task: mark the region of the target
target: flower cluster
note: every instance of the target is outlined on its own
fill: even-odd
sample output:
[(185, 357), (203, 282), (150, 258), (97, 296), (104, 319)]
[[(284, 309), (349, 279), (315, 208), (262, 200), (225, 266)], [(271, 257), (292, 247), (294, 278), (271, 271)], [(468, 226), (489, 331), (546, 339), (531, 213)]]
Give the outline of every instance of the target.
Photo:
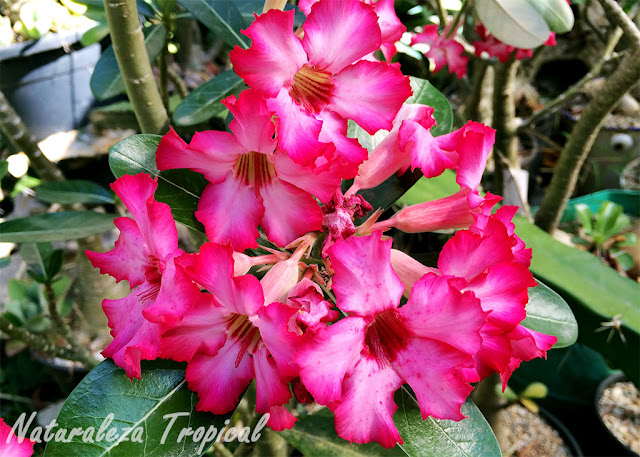
[[(148, 175), (122, 176), (111, 186), (133, 216), (115, 219), (120, 235), (113, 251), (87, 254), (94, 266), (118, 280), (128, 280), (133, 292), (121, 300), (103, 301), (114, 339), (103, 352), (133, 377), (141, 377), (140, 361), (163, 357), (187, 363), (186, 380), (199, 399), (196, 409), (221, 414), (233, 411), (248, 385), (255, 379), (257, 412), (270, 414), (268, 423), (275, 431), (293, 427), (297, 417), (286, 407), (294, 396), (301, 402), (315, 401), (334, 411), (337, 434), (357, 444), (375, 441), (388, 448), (403, 441), (393, 422), (395, 391), (406, 383), (414, 390), (423, 417), (462, 420), (461, 406), (477, 381), (496, 371), (506, 381), (521, 361), (543, 356), (556, 339), (522, 327), (529, 288), (536, 285), (528, 268), (531, 254), (514, 232), (512, 206), (492, 211), (499, 198), (477, 191), (494, 138), (494, 130), (472, 121), (450, 134), (433, 137), (433, 108), (405, 103), (411, 92), (409, 81), (391, 64), (372, 60), (371, 52), (385, 47), (392, 21), (384, 19), (388, 1), (322, 0), (302, 2), (308, 17), (299, 34), (293, 34), (293, 13), (273, 10), (260, 15), (244, 33), (253, 40), (250, 49), (234, 49), (231, 54), (234, 69), (251, 88), (222, 101), (233, 115), (228, 132), (210, 131), (197, 133), (187, 145), (173, 130), (163, 137), (156, 154), (158, 169), (188, 168), (203, 175), (209, 181), (195, 212), (210, 239), (195, 254), (179, 250), (176, 227), (169, 206), (154, 199), (157, 182)], [(447, 169), (455, 170), (459, 191), (443, 199), (407, 207), (384, 221), (377, 210), (363, 223), (356, 224), (373, 209), (357, 191), (374, 188), (393, 175), (405, 173), (410, 168), (433, 178)], [(392, 228), (407, 232), (460, 229), (444, 246), (436, 268), (428, 268), (392, 246), (392, 240), (382, 233)], [(386, 129), (385, 138), (370, 152), (347, 134), (347, 121), (355, 122), (370, 134)], [(343, 195), (340, 183), (354, 177), (351, 187)], [(250, 273), (255, 266), (268, 272), (260, 279)]]

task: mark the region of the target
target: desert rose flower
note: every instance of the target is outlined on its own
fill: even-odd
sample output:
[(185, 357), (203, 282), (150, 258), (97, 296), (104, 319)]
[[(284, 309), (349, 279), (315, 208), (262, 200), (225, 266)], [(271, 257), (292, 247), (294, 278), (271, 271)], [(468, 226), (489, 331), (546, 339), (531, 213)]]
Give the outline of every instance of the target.
[[(506, 44), (500, 41), (488, 32), (482, 24), (477, 24), (476, 31), (481, 40), (472, 42), (475, 49), (476, 56), (481, 57), (485, 53), (490, 57), (496, 57), (499, 61), (503, 63), (507, 62), (515, 50), (515, 60), (520, 60), (533, 57), (533, 51), (530, 49), (521, 49)], [(549, 46), (556, 46), (555, 33), (550, 31), (549, 39), (542, 45)]]
[(198, 298), (200, 291), (175, 263), (175, 259), (184, 253), (178, 246), (177, 230), (169, 206), (154, 199), (157, 181), (143, 173), (132, 176), (126, 174), (118, 179), (110, 186), (129, 210), (134, 218), (122, 217), (115, 219), (115, 224), (121, 233), (112, 250), (104, 253), (85, 252), (93, 266), (99, 268), (101, 273), (111, 275), (118, 281), (127, 280), (133, 290), (128, 296), (117, 300), (104, 299), (103, 306), (114, 339), (102, 353), (106, 357), (112, 358), (118, 366), (124, 369), (129, 377), (141, 378), (140, 360), (152, 360), (162, 355), (160, 340), (161, 327), (158, 322), (151, 322), (145, 318), (146, 313), (158, 314), (162, 311), (162, 322), (176, 322), (191, 302)]
[(437, 25), (425, 25), (422, 33), (417, 33), (412, 35), (411, 45), (419, 44), (427, 44), (431, 48), (424, 54), (433, 60), (435, 65), (434, 72), (438, 72), (448, 65), (449, 72), (455, 74), (458, 78), (462, 78), (467, 73), (467, 65), (469, 58), (464, 55), (464, 47), (453, 39), (449, 39), (444, 36), (439, 34)]
[(252, 46), (245, 50), (236, 47), (230, 54), (235, 72), (266, 99), (268, 107), (276, 114), (278, 144), (299, 164), (310, 165), (326, 153), (331, 143), (336, 151), (349, 157), (366, 157), (358, 143), (345, 138), (347, 119), (352, 119), (368, 132), (373, 133), (380, 129), (391, 129), (392, 122), (402, 104), (411, 93), (408, 79), (397, 69), (384, 62), (360, 60), (381, 46), (381, 35), (377, 16), (372, 7), (357, 0), (322, 0), (313, 5), (303, 27), (304, 35), (301, 41), (293, 32), (294, 11), (271, 10), (257, 17), (244, 33), (252, 40)]
[(164, 136), (158, 147), (156, 158), (158, 169), (188, 168), (203, 174), (209, 182), (200, 199), (195, 217), (204, 224), (209, 240), (222, 244), (230, 242), (235, 252), (257, 247), (258, 225), (262, 227), (271, 241), (281, 246), (285, 246), (305, 233), (321, 229), (322, 215), (320, 208), (314, 197), (323, 202), (329, 201), (340, 182), (342, 176), (329, 167), (323, 172), (316, 172), (293, 162), (284, 152), (276, 148), (274, 136), (274, 125), (264, 100), (254, 90), (245, 90), (237, 99), (233, 96), (223, 101), (235, 117), (229, 126), (233, 133), (218, 131), (197, 132), (188, 146), (173, 130)]
[[(256, 379), (257, 413), (271, 413), (268, 425), (277, 430), (293, 426), (295, 419), (283, 406), (292, 397), (288, 382), (298, 376), (297, 366), (292, 361), (300, 336), (288, 330), (288, 323), (297, 311), (281, 302), (272, 301), (273, 297), (287, 296), (288, 289), (297, 283), (299, 271), (287, 267), (274, 271), (282, 262), (273, 267), (274, 274), (265, 276), (262, 282), (252, 275), (234, 276), (234, 261), (231, 247), (208, 242), (201, 247), (199, 254), (184, 255), (179, 261), (184, 266), (186, 274), (209, 292), (190, 309), (179, 323), (164, 325), (162, 338), (167, 349), (166, 356), (175, 360), (188, 362), (186, 377), (190, 389), (198, 394), (197, 409), (222, 414), (232, 411), (252, 379)], [(290, 260), (296, 265), (299, 258), (295, 253)], [(288, 274), (291, 280), (281, 278)]]
[(388, 449), (402, 440), (393, 422), (393, 413), (398, 409), (393, 400), (394, 392), (407, 382), (416, 394), (423, 418), (430, 416), (443, 419), (461, 420), (460, 407), (472, 389), (467, 373), (475, 364), (473, 356), (481, 344), (480, 330), (487, 320), (478, 300), (470, 293), (461, 293), (449, 283), (448, 278), (431, 274), (426, 275), (415, 284), (408, 302), (399, 308), (404, 286), (391, 267), (390, 258), (391, 240), (381, 240), (381, 231), (367, 237), (351, 237), (328, 248), (332, 267), (335, 271), (333, 286), (338, 306), (347, 316), (333, 324), (317, 330), (295, 356), (303, 384), (319, 403), (328, 406), (335, 414), (336, 431), (342, 438), (358, 443), (376, 441)]

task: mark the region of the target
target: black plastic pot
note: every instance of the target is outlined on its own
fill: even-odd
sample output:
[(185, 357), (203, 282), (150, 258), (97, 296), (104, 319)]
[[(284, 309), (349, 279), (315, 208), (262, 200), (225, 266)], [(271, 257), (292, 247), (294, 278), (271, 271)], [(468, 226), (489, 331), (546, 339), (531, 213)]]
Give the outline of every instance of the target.
[(76, 129), (86, 124), (89, 110), (95, 102), (89, 83), (92, 72), (100, 56), (101, 50), (99, 43), (84, 48), (79, 42), (85, 29), (75, 29), (55, 34), (49, 34), (40, 39), (11, 45), (0, 49), (0, 88), (37, 140), (41, 140), (54, 133)]
[(557, 417), (544, 408), (540, 408), (539, 414), (550, 426), (556, 430), (562, 439), (565, 445), (570, 451), (572, 457), (583, 457), (584, 455), (578, 442), (571, 432)]
[(616, 438), (605, 424), (599, 413), (599, 401), (607, 388), (618, 382), (625, 382), (627, 379), (624, 373), (616, 373), (607, 378), (600, 384), (595, 397), (594, 403), (600, 425), (604, 431), (603, 435), (607, 436), (611, 447), (611, 456), (621, 456), (628, 457), (626, 456), (638, 457), (638, 455), (627, 446)]

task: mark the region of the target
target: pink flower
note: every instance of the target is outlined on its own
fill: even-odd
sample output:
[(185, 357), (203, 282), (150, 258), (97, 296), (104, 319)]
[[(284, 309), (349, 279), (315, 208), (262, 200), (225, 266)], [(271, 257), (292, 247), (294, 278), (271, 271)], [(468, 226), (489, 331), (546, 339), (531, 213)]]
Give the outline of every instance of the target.
[(104, 299), (103, 306), (114, 339), (102, 353), (106, 357), (110, 357), (131, 377), (140, 378), (140, 360), (151, 360), (162, 356), (160, 337), (161, 328), (158, 322), (153, 323), (146, 319), (147, 313), (157, 314), (161, 309), (164, 322), (175, 322), (199, 293), (199, 288), (192, 283), (175, 263), (175, 259), (184, 252), (178, 248), (177, 230), (169, 206), (154, 199), (157, 181), (142, 173), (134, 176), (125, 175), (117, 179), (111, 186), (132, 214), (133, 219), (126, 217), (116, 218), (115, 225), (121, 232), (113, 250), (103, 253), (85, 252), (94, 267), (99, 268), (101, 273), (111, 275), (118, 281), (126, 279), (133, 290), (128, 296), (117, 300)]
[(338, 188), (335, 192), (333, 199), (322, 207), (322, 211), (324, 216), (322, 224), (327, 233), (323, 246), (322, 255), (326, 257), (326, 250), (337, 241), (345, 239), (354, 234), (356, 230), (354, 223), (355, 218), (364, 217), (372, 208), (370, 204), (360, 195), (353, 195), (347, 198), (343, 196), (342, 191)]
[(467, 73), (467, 65), (469, 58), (464, 55), (464, 47), (453, 39), (448, 39), (443, 35), (439, 34), (437, 25), (425, 25), (422, 33), (413, 34), (411, 44), (414, 45), (419, 43), (428, 44), (431, 48), (424, 54), (433, 60), (435, 64), (434, 72), (438, 72), (448, 65), (450, 73), (455, 73), (458, 78), (462, 78)]
[[(372, 6), (378, 17), (378, 22), (381, 32), (381, 44), (380, 48), (387, 62), (390, 62), (397, 52), (395, 45), (401, 38), (406, 29), (395, 13), (394, 4), (394, 0), (360, 0), (364, 3)], [(298, 7), (307, 15), (309, 15), (311, 8), (319, 0), (299, 0)]]
[[(268, 425), (275, 429), (290, 428), (296, 420), (283, 406), (292, 398), (287, 382), (298, 376), (298, 367), (291, 361), (297, 348), (298, 335), (288, 330), (288, 324), (296, 311), (283, 303), (270, 301), (269, 295), (287, 296), (288, 290), (275, 290), (269, 283), (290, 284), (288, 280), (280, 281), (281, 271), (265, 276), (261, 282), (252, 275), (233, 276), (234, 268), (233, 252), (230, 246), (223, 246), (209, 242), (202, 246), (199, 254), (185, 255), (179, 260), (188, 276), (209, 292), (196, 302), (179, 323), (164, 325), (162, 337), (167, 347), (166, 355), (174, 360), (188, 362), (186, 377), (190, 389), (198, 393), (197, 409), (222, 414), (232, 411), (252, 379), (256, 379), (256, 412), (261, 413), (272, 413)], [(297, 268), (294, 273), (296, 283), (298, 274)]]
[(217, 131), (197, 132), (188, 146), (173, 130), (163, 137), (158, 148), (156, 160), (159, 169), (187, 168), (203, 174), (209, 182), (200, 199), (195, 217), (204, 224), (209, 240), (218, 243), (230, 242), (235, 252), (257, 247), (258, 225), (262, 226), (269, 239), (282, 247), (305, 233), (321, 229), (322, 213), (314, 197), (323, 202), (330, 201), (335, 188), (339, 187), (342, 176), (330, 167), (323, 171), (314, 171), (293, 162), (284, 152), (277, 148), (274, 136), (274, 125), (264, 100), (254, 90), (245, 90), (237, 99), (233, 96), (223, 101), (235, 117), (229, 126), (233, 133)]
[(364, 160), (366, 153), (355, 140), (346, 138), (346, 119), (352, 119), (371, 134), (380, 129), (390, 129), (393, 118), (411, 92), (409, 81), (400, 71), (386, 63), (360, 60), (381, 46), (381, 35), (377, 16), (372, 7), (357, 0), (322, 0), (313, 5), (303, 26), (304, 36), (301, 41), (293, 32), (294, 11), (271, 10), (258, 17), (244, 33), (252, 40), (252, 46), (247, 51), (237, 47), (229, 54), (236, 73), (267, 99), (267, 105), (276, 115), (278, 144), (299, 164), (310, 165), (332, 148), (338, 153), (354, 159)]
[[(545, 356), (547, 351), (556, 341), (556, 337), (542, 334), (526, 328), (519, 324), (526, 316), (526, 305), (528, 301), (528, 288), (533, 287), (536, 283), (529, 269), (531, 250), (524, 248), (524, 243), (514, 232), (515, 227), (511, 220), (518, 207), (505, 206), (498, 209), (494, 215), (474, 215), (476, 220), (469, 230), (460, 230), (445, 244), (439, 256), (436, 273), (452, 279), (450, 283), (462, 292), (472, 292), (480, 301), (483, 310), (488, 313), (487, 323), (482, 328), (482, 345), (475, 358), (478, 365), (468, 373), (469, 377), (477, 376), (483, 378), (494, 372), (500, 373), (504, 386), (514, 369), (518, 367), (521, 361)], [(391, 261), (407, 291), (418, 277), (434, 270), (426, 267), (399, 251), (393, 251)]]
[[(33, 448), (35, 443), (27, 438), (20, 439), (16, 436), (12, 434), (12, 428), (4, 422), (4, 418), (0, 418), (0, 457), (30, 457), (34, 452)], [(7, 441), (10, 435), (12, 436), (8, 443)]]
[(300, 367), (300, 379), (318, 402), (328, 406), (335, 414), (336, 431), (342, 438), (358, 443), (376, 441), (389, 448), (402, 440), (393, 422), (393, 414), (397, 408), (393, 400), (394, 392), (406, 382), (411, 386), (417, 397), (423, 417), (459, 420), (464, 418), (459, 409), (472, 389), (465, 371), (474, 367), (473, 357), (481, 342), (479, 332), (486, 319), (478, 300), (470, 293), (461, 293), (449, 283), (449, 278), (428, 274), (414, 284), (409, 302), (399, 308), (404, 287), (391, 267), (390, 256), (391, 240), (382, 241), (380, 231), (368, 237), (352, 237), (334, 244), (329, 250), (331, 265), (335, 271), (333, 286), (338, 306), (348, 316), (331, 325), (321, 328), (305, 344), (294, 358)]
[[(476, 32), (482, 40), (473, 42), (476, 56), (481, 57), (484, 51), (491, 57), (496, 57), (500, 62), (504, 63), (508, 61), (512, 53), (516, 50), (515, 59), (520, 60), (533, 57), (533, 51), (530, 49), (519, 49), (501, 42), (488, 32), (482, 24), (476, 24)], [(542, 45), (551, 46), (556, 46), (555, 32), (550, 32), (549, 39)]]

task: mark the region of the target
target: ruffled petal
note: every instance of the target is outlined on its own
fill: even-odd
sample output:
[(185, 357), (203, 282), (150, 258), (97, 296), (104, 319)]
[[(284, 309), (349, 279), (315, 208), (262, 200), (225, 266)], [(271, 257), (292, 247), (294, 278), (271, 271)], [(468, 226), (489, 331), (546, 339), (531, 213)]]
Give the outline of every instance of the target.
[(309, 14), (303, 26), (304, 34), (302, 42), (304, 49), (309, 57), (310, 64), (334, 74), (368, 54), (379, 48), (381, 41), (381, 35), (377, 16), (371, 7), (356, 0), (333, 0), (329, 1), (321, 1), (312, 6)]
[(377, 0), (373, 5), (375, 11), (378, 17), (378, 23), (380, 27), (382, 43), (380, 48), (387, 62), (391, 62), (391, 60), (396, 53), (395, 43), (401, 39), (403, 34), (407, 30), (395, 13), (394, 0)]
[(202, 293), (182, 320), (176, 325), (163, 326), (162, 341), (162, 353), (164, 357), (177, 361), (184, 361), (189, 362), (197, 352), (212, 356), (224, 345), (227, 337), (226, 328), (229, 317), (229, 311), (213, 303), (212, 294)]
[(332, 143), (336, 149), (331, 160), (335, 164), (333, 168), (339, 172), (339, 176), (344, 179), (351, 179), (356, 175), (359, 165), (367, 158), (368, 154), (367, 150), (361, 146), (357, 139), (347, 137), (347, 121), (336, 114), (328, 110), (324, 110), (317, 115), (323, 122), (321, 131), (319, 136), (319, 140), (326, 143)]
[(213, 356), (197, 353), (189, 363), (186, 370), (186, 378), (189, 388), (198, 394), (197, 410), (211, 412), (215, 414), (224, 414), (234, 410), (239, 401), (241, 395), (254, 377), (254, 371), (251, 357), (245, 352), (241, 357), (239, 353), (243, 350), (241, 341), (229, 338), (221, 349)]
[(153, 197), (158, 183), (148, 175), (143, 173), (135, 175), (123, 175), (110, 185), (114, 191), (130, 211), (137, 224), (151, 254), (158, 259), (163, 260), (174, 254), (177, 249), (177, 232), (169, 204), (157, 202)]
[(462, 380), (460, 370), (473, 367), (474, 363), (472, 356), (458, 350), (447, 344), (435, 340), (420, 338), (415, 338), (408, 341), (406, 348), (398, 352), (394, 366), (399, 374), (412, 388), (416, 395), (423, 419), (432, 416), (439, 419), (461, 420), (466, 417), (459, 411), (473, 388), (469, 383)]
[(398, 408), (393, 399), (394, 393), (404, 382), (391, 367), (381, 367), (373, 357), (363, 357), (356, 366), (352, 374), (344, 380), (342, 399), (335, 408), (335, 426), (337, 434), (344, 439), (356, 443), (367, 443), (375, 441), (388, 449), (399, 443), (404, 443), (393, 421), (393, 415)]
[(258, 318), (254, 324), (259, 330), (264, 344), (277, 364), (280, 375), (288, 380), (298, 376), (298, 368), (294, 361), (294, 356), (300, 346), (301, 342), (300, 337), (288, 329), (288, 324), (293, 315), (296, 314), (296, 310), (284, 304), (278, 302), (274, 302), (260, 309), (258, 313)]
[(213, 131), (197, 132), (188, 146), (175, 132), (172, 127), (169, 132), (162, 137), (156, 153), (156, 162), (159, 170), (178, 169), (189, 169), (205, 176), (208, 181), (215, 183), (222, 181), (234, 165), (238, 155), (246, 152), (243, 147), (238, 144), (234, 136), (228, 132)]
[(251, 39), (253, 45), (248, 49), (244, 50), (237, 46), (230, 52), (230, 58), (235, 71), (251, 87), (271, 97), (275, 97), (286, 82), (290, 81), (301, 66), (308, 60), (300, 40), (293, 34), (294, 11), (290, 10), (285, 12), (273, 9), (255, 18), (252, 23), (243, 33)]
[(312, 339), (308, 340), (296, 355), (294, 359), (300, 367), (300, 377), (304, 385), (314, 397), (318, 403), (325, 405), (341, 399), (342, 395), (342, 383), (345, 376), (351, 372), (360, 358), (360, 354), (363, 348), (366, 323), (364, 319), (357, 317), (347, 317), (330, 326), (325, 327), (317, 331)]
[(276, 142), (274, 138), (275, 130), (275, 126), (271, 119), (272, 115), (264, 100), (257, 91), (250, 89), (241, 92), (239, 97), (231, 96), (221, 101), (230, 111), (234, 118), (229, 124), (229, 128), (234, 134), (239, 144), (241, 144), (246, 151), (252, 151), (269, 154), (275, 150)]
[(284, 150), (295, 162), (306, 166), (310, 165), (319, 157), (323, 155), (329, 145), (318, 140), (322, 126), (322, 122), (295, 103), (286, 89), (282, 89), (276, 98), (267, 99), (267, 106), (278, 116), (275, 120), (278, 147)]
[(187, 275), (210, 292), (221, 306), (231, 312), (248, 316), (254, 316), (264, 304), (264, 295), (259, 281), (255, 276), (249, 275), (233, 277), (233, 259), (232, 250), (229, 245), (220, 245), (210, 242), (201, 245), (199, 254), (186, 257), (182, 264)]
[(207, 185), (200, 199), (195, 215), (198, 220), (204, 224), (209, 240), (222, 244), (230, 242), (234, 250), (241, 252), (248, 248), (254, 248), (258, 246), (256, 239), (260, 236), (257, 227), (264, 214), (264, 207), (252, 189), (239, 180), (232, 174), (228, 174), (225, 180), (220, 183)]
[(272, 157), (275, 170), (277, 175), (281, 180), (307, 192), (325, 203), (331, 199), (334, 191), (340, 186), (341, 180), (341, 176), (336, 173), (331, 173), (330, 171), (315, 173), (308, 167), (303, 166), (296, 163), (282, 150), (277, 150)]
[(371, 316), (389, 309), (394, 309), (398, 307), (404, 288), (402, 283), (391, 266), (390, 255), (392, 240), (381, 240), (382, 233), (378, 231), (368, 237), (351, 237), (336, 243), (328, 249), (331, 261), (331, 266), (335, 272), (332, 289), (335, 293), (338, 307), (346, 312), (362, 316)]
[(411, 162), (413, 170), (418, 167), (427, 178), (438, 176), (443, 173), (445, 169), (453, 169), (456, 163), (456, 156), (450, 151), (443, 149), (440, 145), (438, 139), (431, 134), (430, 129), (424, 128), (424, 126), (413, 120), (406, 120), (402, 125), (399, 132), (399, 142), (402, 148), (406, 151), (410, 151)]
[(117, 282), (124, 280), (128, 281), (132, 289), (145, 281), (145, 273), (150, 264), (149, 252), (147, 248), (143, 237), (136, 223), (133, 219), (126, 217), (119, 217), (114, 220), (114, 224), (120, 230), (120, 235), (113, 249), (104, 253), (98, 253), (91, 251), (86, 251), (87, 257), (95, 268), (99, 268), (101, 274), (108, 274), (115, 278)]
[(399, 70), (385, 63), (379, 62), (361, 61), (344, 69), (334, 77), (335, 90), (328, 108), (347, 119), (352, 119), (371, 135), (380, 129), (391, 130), (393, 120), (404, 102), (412, 93), (409, 81)]
[(287, 383), (282, 380), (273, 358), (269, 354), (266, 348), (261, 344), (253, 355), (253, 360), (256, 382), (256, 404), (255, 409), (257, 413), (262, 414), (269, 412), (271, 407), (287, 404), (292, 395)]
[(309, 193), (303, 191), (286, 182), (276, 179), (259, 190), (265, 210), (264, 215), (260, 224), (264, 229), (269, 239), (280, 246), (285, 246), (306, 233), (321, 229), (322, 213), (318, 204)]
[(140, 360), (152, 360), (160, 356), (160, 341), (161, 329), (160, 325), (149, 322), (144, 318), (142, 313), (145, 308), (153, 303), (153, 299), (157, 290), (157, 285), (145, 283), (136, 288), (126, 297), (116, 300), (103, 300), (102, 306), (107, 317), (113, 340), (101, 353), (106, 357), (112, 358), (117, 365), (125, 370), (128, 377), (140, 379), (141, 373)]
[[(406, 328), (416, 336), (440, 341), (448, 344), (472, 356), (479, 349), (482, 342), (480, 331), (486, 322), (486, 314), (481, 307), (480, 301), (470, 293), (461, 293), (449, 284), (448, 278), (431, 273), (424, 276), (414, 284), (409, 301), (398, 310)], [(452, 322), (455, 328), (452, 332)]]

